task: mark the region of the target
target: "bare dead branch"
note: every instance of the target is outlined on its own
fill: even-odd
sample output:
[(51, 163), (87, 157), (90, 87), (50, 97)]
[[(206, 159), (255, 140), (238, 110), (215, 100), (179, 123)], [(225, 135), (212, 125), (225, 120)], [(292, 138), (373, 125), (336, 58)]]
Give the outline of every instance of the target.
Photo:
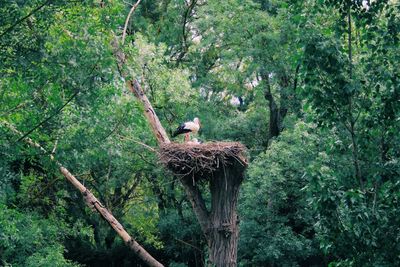
[[(86, 187), (59, 162), (55, 159), (53, 155), (48, 153), (42, 146), (28, 137), (23, 140), (29, 144), (39, 149), (49, 155), (52, 161), (54, 161), (59, 167), (60, 171), (69, 182), (77, 189), (83, 194), (86, 204), (93, 210), (95, 210), (101, 214), (101, 215), (110, 225), (124, 241), (134, 252), (137, 256), (141, 259), (149, 266), (160, 267), (164, 266), (155, 259), (139, 244), (130, 236), (119, 222), (101, 203)], [(13, 125), (5, 121), (2, 121), (2, 124), (15, 133), (21, 135), (22, 133), (16, 129)]]
[(130, 18), (133, 13), (141, 1), (142, 0), (138, 0), (135, 5), (133, 5), (129, 12), (127, 17), (125, 23), (123, 31), (122, 40), (122, 45), (123, 45), (125, 40), (126, 34), (127, 29)]

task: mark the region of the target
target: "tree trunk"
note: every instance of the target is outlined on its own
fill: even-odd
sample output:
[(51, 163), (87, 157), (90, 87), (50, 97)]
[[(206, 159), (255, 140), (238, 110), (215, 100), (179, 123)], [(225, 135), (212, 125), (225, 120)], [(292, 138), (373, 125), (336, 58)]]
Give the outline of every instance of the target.
[(271, 93), (269, 92), (265, 92), (265, 97), (267, 101), (268, 99), (269, 105), (269, 139), (273, 138), (278, 136), (280, 132), (280, 121), (279, 110)]
[(237, 248), (239, 233), (239, 221), (237, 211), (237, 207), (239, 188), (243, 178), (243, 170), (242, 170), (229, 166), (221, 169), (211, 178), (210, 185), (210, 189), (212, 197), (211, 202), (210, 227), (209, 250), (209, 261), (216, 266), (220, 267), (225, 266), (236, 266), (237, 260)]
[(265, 84), (264, 98), (268, 101), (269, 107), (269, 134), (268, 139), (270, 139), (279, 135), (282, 130), (281, 125), (283, 120), (286, 115), (287, 111), (287, 109), (283, 107), (278, 107), (274, 97), (273, 96), (271, 91), (271, 87), (268, 74), (262, 72), (261, 76)]
[[(183, 177), (181, 180), (207, 241), (209, 254), (209, 265), (220, 267), (233, 266), (237, 266), (237, 248), (239, 233), (239, 220), (237, 212), (238, 195), (240, 186), (243, 180), (244, 166), (237, 162), (226, 166), (224, 165), (216, 171), (212, 173), (211, 177), (199, 175), (191, 175)], [(209, 187), (211, 194), (211, 212), (208, 211), (199, 189), (195, 181), (204, 180), (210, 178)]]
[[(199, 222), (203, 233), (206, 238), (209, 250), (209, 262), (213, 265), (218, 267), (237, 266), (237, 247), (239, 232), (238, 221), (238, 216), (236, 211), (239, 188), (242, 181), (245, 168), (247, 165), (247, 160), (241, 155), (242, 149), (236, 154), (229, 154), (225, 159), (227, 163), (217, 163), (218, 168), (210, 174), (205, 169), (206, 175), (201, 170), (201, 174), (192, 172), (180, 179)], [(162, 151), (168, 144), (173, 145), (170, 141), (156, 114), (151, 106), (151, 104), (139, 84), (136, 80), (127, 82), (128, 86), (138, 99), (144, 106), (145, 115)], [(211, 193), (211, 211), (209, 212), (207, 208), (201, 192), (195, 181), (201, 180), (205, 181), (210, 180), (209, 185)], [(207, 144), (202, 144), (196, 148), (200, 150)], [(209, 154), (204, 154), (202, 158), (209, 158)], [(186, 148), (184, 144), (181, 148)], [(215, 145), (219, 148), (219, 144)]]

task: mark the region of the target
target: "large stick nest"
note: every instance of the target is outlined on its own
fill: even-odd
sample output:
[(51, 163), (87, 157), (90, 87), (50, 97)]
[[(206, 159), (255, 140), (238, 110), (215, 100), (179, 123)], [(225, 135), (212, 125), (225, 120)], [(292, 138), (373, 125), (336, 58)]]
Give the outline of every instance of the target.
[(201, 175), (212, 173), (221, 168), (237, 163), (244, 168), (247, 166), (246, 151), (245, 146), (237, 142), (211, 142), (203, 144), (173, 143), (164, 145), (160, 148), (159, 157), (162, 163), (176, 175), (183, 176), (199, 174)]

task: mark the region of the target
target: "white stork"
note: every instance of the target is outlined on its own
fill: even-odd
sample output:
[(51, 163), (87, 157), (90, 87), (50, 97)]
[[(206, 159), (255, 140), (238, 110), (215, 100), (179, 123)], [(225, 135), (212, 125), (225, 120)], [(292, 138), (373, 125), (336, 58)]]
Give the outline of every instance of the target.
[(176, 130), (173, 134), (172, 136), (175, 137), (180, 134), (185, 134), (185, 140), (186, 142), (190, 140), (190, 133), (194, 133), (194, 134), (198, 132), (200, 128), (200, 121), (197, 117), (192, 121), (186, 122), (181, 124)]

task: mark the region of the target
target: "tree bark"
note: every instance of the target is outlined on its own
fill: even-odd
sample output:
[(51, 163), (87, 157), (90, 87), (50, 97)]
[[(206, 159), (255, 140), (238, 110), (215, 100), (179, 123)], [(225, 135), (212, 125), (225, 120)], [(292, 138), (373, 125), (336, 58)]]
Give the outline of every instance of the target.
[(239, 233), (239, 220), (237, 212), (238, 195), (240, 186), (243, 180), (244, 166), (237, 162), (232, 162), (232, 165), (222, 166), (220, 169), (213, 173), (209, 183), (209, 187), (211, 194), (211, 208), (210, 213), (207, 209), (200, 191), (197, 186), (193, 181), (203, 180), (209, 177), (199, 177), (190, 175), (183, 178), (181, 180), (201, 227), (202, 231), (206, 238), (209, 252), (209, 264), (213, 266), (222, 267), (232, 267), (237, 266), (237, 248)]
[(209, 261), (213, 264), (218, 267), (228, 266), (233, 267), (237, 265), (237, 248), (239, 233), (239, 220), (237, 212), (237, 206), (239, 190), (243, 177), (243, 170), (242, 166), (226, 166), (213, 175), (210, 181), (211, 201), (209, 251)]
[(63, 175), (84, 195), (85, 201), (88, 206), (94, 210), (98, 211), (101, 215), (117, 233), (136, 255), (142, 260), (149, 266), (160, 267), (164, 266), (155, 259), (139, 244), (129, 235), (123, 227), (118, 221), (100, 202), (88, 189), (84, 186), (64, 167), (60, 165), (60, 170)]
[(280, 119), (278, 106), (277, 106), (275, 101), (271, 93), (269, 92), (265, 92), (265, 99), (268, 100), (269, 104), (269, 139), (273, 138), (278, 136), (280, 132)]
[(159, 145), (163, 144), (167, 144), (170, 143), (169, 137), (168, 136), (165, 130), (162, 126), (151, 104), (148, 99), (137, 80), (133, 80), (135, 81), (128, 81), (127, 84), (128, 87), (140, 101), (143, 104), (144, 108), (144, 113), (146, 117), (157, 140)]

